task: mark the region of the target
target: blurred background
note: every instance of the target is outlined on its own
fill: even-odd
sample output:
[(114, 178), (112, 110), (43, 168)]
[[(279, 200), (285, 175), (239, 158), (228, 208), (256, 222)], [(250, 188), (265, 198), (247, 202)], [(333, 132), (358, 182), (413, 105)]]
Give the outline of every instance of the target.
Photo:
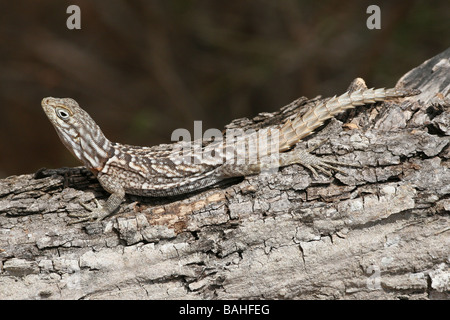
[[(40, 106), (41, 98), (48, 96), (74, 98), (96, 121), (110, 140), (129, 144), (149, 146), (169, 142), (173, 129), (185, 128), (193, 132), (193, 120), (203, 120), (203, 130), (210, 128), (221, 129), (234, 118), (251, 117), (262, 111), (272, 112), (301, 96), (312, 98), (318, 95), (327, 96), (342, 93), (356, 76), (364, 77), (369, 87), (391, 87), (406, 72), (447, 48), (450, 43), (450, 4), (448, 0), (424, 1), (370, 1), (230, 0), (226, 1), (194, 0), (149, 1), (137, 0), (80, 1), (46, 0), (1, 0), (0, 5), (0, 178), (15, 174), (31, 173), (42, 167), (48, 168), (80, 165), (62, 144)], [(370, 30), (366, 27), (367, 7), (375, 3), (381, 8), (381, 30)], [(73, 3), (81, 8), (81, 30), (68, 30), (66, 9)]]

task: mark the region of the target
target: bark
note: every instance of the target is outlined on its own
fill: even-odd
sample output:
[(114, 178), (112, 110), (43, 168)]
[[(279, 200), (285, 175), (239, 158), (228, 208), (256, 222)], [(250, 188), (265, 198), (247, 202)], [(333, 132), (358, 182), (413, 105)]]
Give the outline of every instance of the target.
[[(327, 139), (315, 153), (324, 157), (360, 166), (342, 168), (347, 174), (335, 173), (332, 178), (322, 175), (317, 179), (301, 166), (293, 165), (277, 171), (232, 181), (221, 186), (182, 197), (155, 199), (129, 196), (117, 214), (101, 222), (70, 225), (68, 214), (85, 210), (78, 202), (88, 203), (109, 196), (85, 168), (44, 169), (34, 174), (13, 176), (0, 181), (0, 299), (232, 299), (449, 299), (450, 125), (449, 93), (450, 87), (450, 49), (408, 72), (397, 85), (423, 90), (418, 96), (358, 108), (330, 121), (298, 146), (303, 148)], [(301, 98), (274, 114), (260, 114), (257, 118), (235, 120), (229, 127), (260, 127), (287, 118), (305, 104), (306, 99)]]

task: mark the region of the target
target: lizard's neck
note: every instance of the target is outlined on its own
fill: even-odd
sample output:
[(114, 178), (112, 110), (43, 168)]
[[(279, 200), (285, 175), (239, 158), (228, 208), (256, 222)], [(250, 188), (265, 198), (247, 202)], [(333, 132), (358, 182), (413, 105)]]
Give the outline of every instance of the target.
[(110, 158), (114, 151), (112, 146), (112, 142), (107, 139), (101, 130), (97, 125), (80, 128), (78, 136), (74, 139), (67, 139), (64, 132), (57, 130), (58, 134), (65, 145), (73, 155), (77, 158), (90, 170), (95, 174), (101, 171), (107, 160)]

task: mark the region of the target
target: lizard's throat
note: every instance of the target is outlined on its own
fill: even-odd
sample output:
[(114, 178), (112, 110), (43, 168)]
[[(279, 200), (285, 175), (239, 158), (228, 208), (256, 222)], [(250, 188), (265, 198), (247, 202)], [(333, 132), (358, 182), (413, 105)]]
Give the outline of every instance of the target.
[(71, 153), (85, 165), (89, 170), (100, 171), (110, 156), (111, 148), (111, 143), (103, 134), (97, 135), (95, 140), (89, 136), (82, 137), (79, 133), (75, 136), (71, 136), (65, 132), (58, 132), (59, 135), (63, 143)]

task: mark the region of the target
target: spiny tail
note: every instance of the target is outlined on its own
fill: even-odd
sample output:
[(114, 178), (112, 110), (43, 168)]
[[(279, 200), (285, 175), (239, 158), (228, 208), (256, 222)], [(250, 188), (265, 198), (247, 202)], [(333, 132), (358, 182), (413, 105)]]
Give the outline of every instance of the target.
[(408, 89), (398, 89), (394, 88), (386, 89), (382, 88), (378, 89), (362, 89), (352, 92), (347, 92), (338, 97), (322, 100), (317, 105), (313, 107), (302, 116), (299, 115), (292, 120), (288, 120), (281, 126), (280, 130), (279, 151), (285, 151), (289, 149), (303, 138), (310, 134), (326, 120), (348, 109), (361, 105), (373, 103), (377, 101), (383, 101), (392, 98), (412, 96), (420, 93), (420, 90)]

